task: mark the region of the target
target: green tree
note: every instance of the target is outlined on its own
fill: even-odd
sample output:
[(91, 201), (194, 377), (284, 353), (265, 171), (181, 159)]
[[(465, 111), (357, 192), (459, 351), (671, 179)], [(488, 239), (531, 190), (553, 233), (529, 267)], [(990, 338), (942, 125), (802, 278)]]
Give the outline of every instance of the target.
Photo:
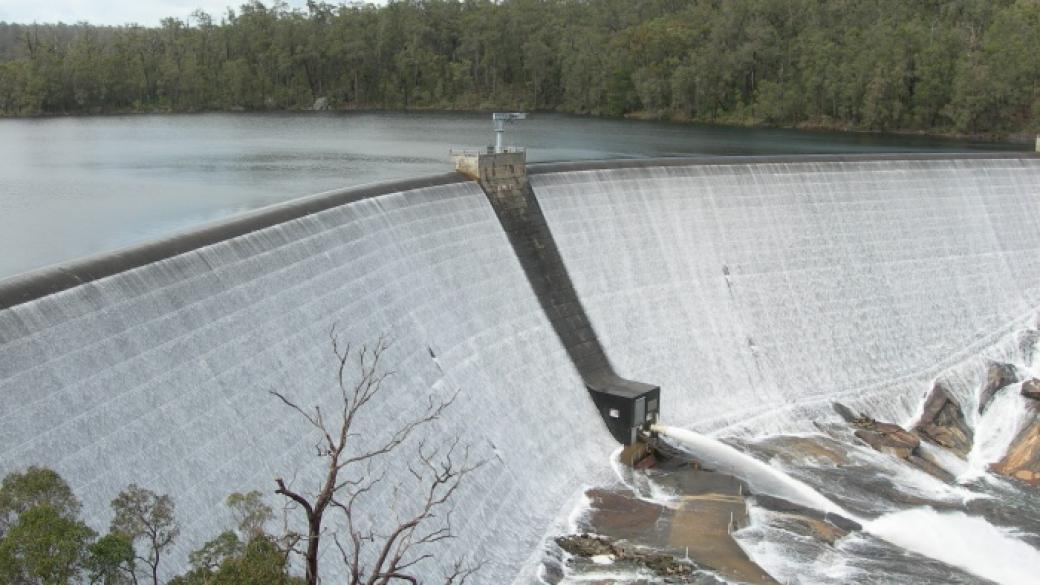
[(115, 514), (110, 527), (110, 532), (124, 535), (134, 545), (136, 558), (145, 563), (153, 585), (159, 585), (159, 568), (162, 556), (174, 542), (179, 533), (179, 526), (174, 515), (174, 503), (168, 495), (159, 495), (132, 483), (112, 501), (111, 505)]
[(68, 485), (58, 473), (50, 469), (41, 467), (29, 467), (25, 472), (8, 474), (0, 485), (0, 538), (4, 535), (7, 529), (19, 516), (35, 507), (46, 505), (50, 507), (54, 513), (68, 520), (76, 519), (80, 510), (80, 503)]
[(122, 533), (110, 533), (90, 545), (86, 567), (91, 585), (126, 585), (137, 582), (134, 572), (135, 554), (131, 539)]
[(247, 540), (265, 533), (265, 525), (273, 516), (273, 510), (264, 502), (262, 493), (256, 490), (245, 493), (234, 493), (228, 496), (226, 503), (236, 521), (236, 525), (241, 535)]
[(21, 513), (10, 527), (0, 543), (0, 580), (11, 585), (65, 585), (77, 582), (87, 564), (88, 556), (88, 545), (96, 533), (78, 520), (70, 519), (60, 510), (44, 502)]

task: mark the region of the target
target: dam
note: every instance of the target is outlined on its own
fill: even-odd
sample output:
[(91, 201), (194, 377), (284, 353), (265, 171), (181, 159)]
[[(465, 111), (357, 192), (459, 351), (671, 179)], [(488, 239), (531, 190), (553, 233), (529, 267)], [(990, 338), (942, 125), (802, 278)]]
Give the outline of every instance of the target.
[[(391, 335), (392, 388), (357, 430), (373, 437), (414, 413), (427, 397), (460, 394), (430, 432), (431, 438), (458, 437), (487, 463), (461, 486), (453, 522), (460, 537), (446, 543), (446, 557), (484, 561), (481, 583), (532, 582), (540, 544), (555, 518), (573, 506), (583, 487), (612, 476), (608, 460), (615, 446), (481, 187), (458, 174), (316, 195), (215, 224), (174, 238), (0, 282), (0, 475), (32, 464), (53, 466), (83, 500), (85, 520), (98, 530), (109, 525), (109, 501), (130, 482), (173, 496), (182, 531), (167, 571), (181, 570), (189, 552), (228, 526), (223, 499), (233, 491), (273, 491), (273, 477), (297, 477), (302, 490), (315, 469), (312, 436), (268, 391), (286, 392), (306, 404), (334, 405), (334, 370), (327, 336), (331, 325), (357, 344)], [(889, 421), (911, 420), (935, 377), (1001, 347), (1018, 329), (1035, 326), (1040, 297), (1040, 158), (1003, 153), (988, 155), (809, 156), (647, 160), (545, 165), (529, 168), (529, 182), (578, 296), (617, 375), (661, 385), (661, 411), (672, 425), (749, 435), (806, 431), (814, 420), (836, 418), (829, 406), (835, 400)], [(388, 492), (372, 502), (373, 510), (394, 505)], [(956, 391), (967, 392), (976, 381), (967, 373)], [(407, 468), (390, 466), (389, 479), (404, 478)]]

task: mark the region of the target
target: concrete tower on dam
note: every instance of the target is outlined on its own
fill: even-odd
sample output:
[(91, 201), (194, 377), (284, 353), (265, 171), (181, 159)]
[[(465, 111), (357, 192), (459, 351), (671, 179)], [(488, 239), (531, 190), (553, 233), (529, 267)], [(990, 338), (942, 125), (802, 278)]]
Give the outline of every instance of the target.
[(523, 113), (494, 113), (493, 118), (496, 136), (496, 144), (481, 150), (454, 152), (455, 169), (478, 182), (489, 200), (540, 304), (580, 375), (612, 436), (624, 445), (633, 445), (658, 417), (660, 410), (660, 386), (626, 379), (617, 374), (600, 342), (576, 291), (552, 233), (527, 177), (525, 149), (504, 146), (505, 123), (526, 118)]

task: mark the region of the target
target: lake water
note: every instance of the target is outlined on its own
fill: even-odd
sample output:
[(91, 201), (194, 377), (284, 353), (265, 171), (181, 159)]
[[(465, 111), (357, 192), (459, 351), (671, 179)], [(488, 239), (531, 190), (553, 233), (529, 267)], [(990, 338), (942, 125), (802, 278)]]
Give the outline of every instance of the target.
[[(192, 226), (292, 198), (336, 188), (450, 171), (449, 148), (479, 146), (493, 141), (489, 114), (427, 113), (302, 113), (298, 114), (201, 114), (0, 120), (0, 279), (55, 263), (112, 250), (188, 229)], [(602, 120), (545, 113), (510, 127), (507, 142), (527, 146), (529, 162), (700, 155), (1022, 150), (1022, 145), (979, 143), (919, 137), (745, 129), (621, 120)]]

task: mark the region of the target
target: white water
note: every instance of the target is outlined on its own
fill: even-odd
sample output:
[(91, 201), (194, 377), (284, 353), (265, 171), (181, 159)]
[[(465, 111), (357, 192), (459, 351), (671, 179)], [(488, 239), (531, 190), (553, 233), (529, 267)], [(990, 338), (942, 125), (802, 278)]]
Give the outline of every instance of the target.
[(1035, 585), (1040, 577), (1040, 551), (1009, 535), (980, 517), (969, 516), (961, 512), (938, 512), (930, 508), (917, 508), (885, 515), (864, 526), (868, 532), (893, 544), (954, 566), (1004, 585)]
[(989, 466), (1003, 458), (1012, 442), (1024, 425), (1033, 416), (1026, 403), (1026, 398), (1021, 395), (1021, 383), (1004, 388), (995, 395), (982, 415), (977, 418), (974, 433), (974, 442), (967, 460), (967, 469), (957, 477), (959, 481), (967, 481), (984, 476), (988, 472)]
[(966, 475), (970, 469), (968, 463), (964, 460), (943, 448), (937, 446), (927, 441), (921, 441), (919, 449), (923, 452), (924, 458), (934, 463), (955, 477), (959, 478)]
[(628, 465), (621, 463), (620, 456), (624, 448), (619, 446), (611, 455), (610, 462), (615, 475), (637, 498), (669, 508), (674, 508), (678, 500), (675, 494), (669, 491), (643, 473), (636, 473), (634, 469)]
[(743, 452), (717, 440), (689, 430), (661, 425), (653, 425), (653, 431), (675, 439), (691, 449), (697, 458), (710, 468), (738, 477), (748, 483), (752, 490), (776, 496), (811, 508), (852, 518), (848, 512), (809, 486)]
[(753, 489), (825, 512), (834, 513), (859, 522), (867, 533), (910, 551), (952, 565), (970, 573), (1006, 585), (1034, 585), (1037, 581), (1037, 573), (1040, 569), (1040, 551), (1017, 539), (982, 518), (958, 512), (938, 512), (928, 506), (883, 515), (872, 521), (853, 515), (806, 484), (722, 442), (689, 430), (655, 424), (652, 430), (681, 442), (696, 457), (707, 465), (746, 481)]

